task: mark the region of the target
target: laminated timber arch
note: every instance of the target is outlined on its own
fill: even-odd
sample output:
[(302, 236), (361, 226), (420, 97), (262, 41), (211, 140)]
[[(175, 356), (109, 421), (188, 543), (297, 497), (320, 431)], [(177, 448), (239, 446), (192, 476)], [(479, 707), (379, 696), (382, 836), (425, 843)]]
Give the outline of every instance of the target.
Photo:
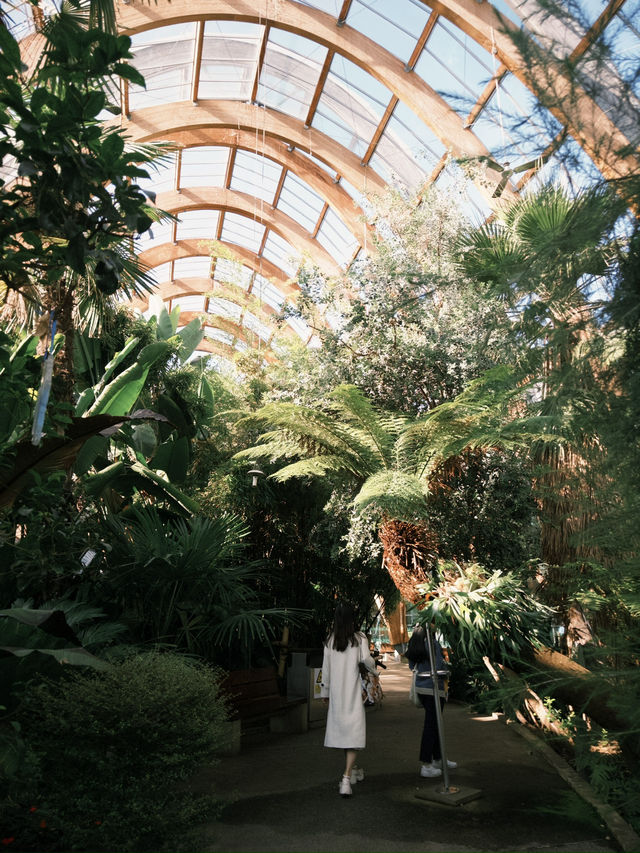
[[(275, 282), (280, 292), (288, 299), (295, 299), (300, 290), (297, 284), (279, 267), (264, 258), (260, 257), (244, 247), (223, 241), (215, 241), (220, 246), (239, 263), (250, 268), (255, 272)], [(149, 269), (187, 257), (201, 256), (207, 253), (203, 247), (204, 240), (198, 239), (182, 240), (175, 243), (165, 243), (146, 250), (140, 253), (139, 258), (142, 264)]]
[[(216, 312), (210, 310), (207, 304), (210, 298), (220, 298), (232, 302), (255, 317), (266, 325), (272, 324), (274, 320), (280, 316), (279, 312), (266, 302), (262, 302), (256, 297), (247, 300), (247, 294), (239, 286), (218, 282), (211, 282), (209, 278), (197, 277), (175, 279), (160, 283), (154, 294), (164, 302), (170, 302), (184, 296), (203, 296), (203, 312), (187, 312), (194, 316), (206, 315), (206, 317), (219, 316)], [(149, 302), (143, 297), (137, 297), (131, 300), (131, 304), (142, 312), (146, 310)], [(278, 331), (280, 335), (293, 338), (297, 337), (290, 326), (285, 325)], [(181, 312), (181, 323), (187, 315), (186, 312)]]
[[(257, 23), (278, 27), (311, 39), (347, 57), (389, 88), (394, 95), (408, 105), (457, 157), (484, 157), (490, 153), (458, 115), (429, 85), (407, 70), (403, 63), (375, 42), (345, 23), (338, 27), (335, 18), (322, 11), (287, 0), (157, 0), (152, 4), (134, 3), (119, 7), (118, 26), (127, 34), (142, 32), (157, 26), (192, 21), (227, 19)], [(516, 26), (500, 16), (489, 3), (479, 3), (475, 0), (434, 0), (428, 4), (435, 15), (442, 15), (490, 52), (495, 48), (502, 64), (529, 88), (538, 81), (544, 91), (554, 84), (554, 97), (548, 108), (591, 157), (606, 178), (615, 179), (637, 171), (639, 159), (635, 156), (617, 157), (612, 164), (610, 152), (627, 150), (630, 143), (607, 114), (586, 94), (568, 80), (559, 63), (545, 52), (544, 63), (532, 68), (526, 66), (513, 41), (503, 30), (517, 30)], [(610, 139), (610, 150), (602, 152), (602, 139)], [(570, 107), (566, 113), (562, 104)]]
[(157, 205), (160, 209), (176, 214), (192, 210), (210, 209), (236, 213), (267, 226), (290, 244), (308, 255), (326, 275), (331, 276), (340, 275), (340, 269), (330, 254), (303, 228), (289, 216), (267, 204), (261, 205), (254, 197), (242, 192), (216, 187), (192, 187), (158, 194)]
[[(187, 101), (140, 109), (132, 112), (128, 119), (123, 118), (119, 123), (134, 142), (148, 142), (168, 139), (184, 145), (188, 141), (190, 145), (207, 144), (208, 132), (218, 129), (246, 132), (260, 139), (276, 140), (311, 154), (341, 175), (360, 191), (383, 193), (388, 185), (370, 166), (362, 164), (361, 158), (317, 129), (307, 126), (300, 120), (266, 107), (228, 100), (200, 100), (197, 104)], [(299, 159), (290, 161), (297, 164)]]
[(214, 314), (205, 316), (200, 312), (194, 312), (186, 311), (180, 313), (180, 325), (186, 325), (194, 319), (200, 319), (204, 320), (204, 326), (222, 331), (237, 341), (244, 343), (250, 348), (255, 348), (256, 339), (260, 341), (260, 347), (264, 349), (263, 355), (267, 361), (273, 362), (277, 360), (275, 355), (271, 349), (271, 341), (273, 336), (268, 340), (261, 339), (258, 334), (230, 319)]

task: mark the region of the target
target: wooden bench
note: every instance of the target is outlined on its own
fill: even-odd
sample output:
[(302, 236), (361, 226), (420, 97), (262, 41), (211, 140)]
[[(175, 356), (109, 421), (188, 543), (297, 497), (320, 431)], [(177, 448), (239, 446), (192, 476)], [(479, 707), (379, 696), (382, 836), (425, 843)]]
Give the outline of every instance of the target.
[(261, 723), (266, 723), (270, 732), (276, 733), (308, 731), (308, 710), (306, 697), (285, 697), (281, 695), (275, 667), (264, 667), (258, 669), (231, 671), (223, 683), (223, 688), (230, 698), (232, 709), (231, 719), (232, 733), (231, 752), (239, 752), (242, 736)]

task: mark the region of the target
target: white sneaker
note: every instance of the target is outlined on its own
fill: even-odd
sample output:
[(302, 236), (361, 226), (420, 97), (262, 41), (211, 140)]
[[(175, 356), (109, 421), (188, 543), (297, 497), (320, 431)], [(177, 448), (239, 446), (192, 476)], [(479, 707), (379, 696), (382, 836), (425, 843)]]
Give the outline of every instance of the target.
[(438, 777), (442, 775), (442, 770), (439, 768), (434, 766), (434, 764), (423, 764), (420, 771), (420, 777), (431, 778)]
[(363, 781), (364, 777), (364, 770), (358, 767), (354, 767), (351, 773), (350, 780), (351, 786), (359, 782)]
[(348, 797), (352, 795), (352, 789), (351, 785), (350, 778), (345, 776), (342, 776), (339, 788), (339, 792), (342, 797)]
[[(447, 759), (447, 769), (453, 769), (457, 767), (457, 762), (452, 761)], [(442, 760), (438, 759), (433, 761), (433, 765), (437, 768), (442, 768)]]

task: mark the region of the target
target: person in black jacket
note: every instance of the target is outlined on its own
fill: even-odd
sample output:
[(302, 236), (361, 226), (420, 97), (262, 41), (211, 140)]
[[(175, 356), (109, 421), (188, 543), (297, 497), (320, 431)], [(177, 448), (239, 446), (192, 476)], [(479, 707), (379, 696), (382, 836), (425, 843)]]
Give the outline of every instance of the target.
[[(405, 654), (412, 670), (417, 670), (416, 681), (416, 692), (425, 711), (424, 723), (420, 747), (421, 776), (426, 778), (437, 777), (442, 774), (442, 765), (440, 743), (438, 731), (433, 680), (431, 673), (431, 664), (424, 625), (419, 625), (414, 629)], [(435, 664), (438, 677), (438, 692), (440, 696), (440, 707), (443, 711), (446, 697), (446, 678), (448, 671), (441, 646), (432, 634), (432, 640), (436, 659)], [(451, 769), (457, 767), (457, 762), (447, 761), (447, 767)]]

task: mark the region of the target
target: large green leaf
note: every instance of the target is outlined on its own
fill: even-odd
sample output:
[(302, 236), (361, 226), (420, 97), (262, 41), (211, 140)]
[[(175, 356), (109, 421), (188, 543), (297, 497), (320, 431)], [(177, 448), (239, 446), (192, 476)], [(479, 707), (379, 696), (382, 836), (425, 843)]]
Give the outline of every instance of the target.
[(175, 331), (172, 320), (172, 318), (167, 311), (166, 308), (163, 308), (158, 315), (157, 334), (159, 340), (166, 341), (174, 335)]
[(74, 418), (68, 427), (66, 436), (47, 437), (37, 446), (26, 440), (15, 445), (15, 455), (12, 466), (0, 471), (0, 507), (10, 506), (29, 481), (33, 470), (40, 473), (58, 470), (70, 470), (77, 456), (87, 439), (121, 423), (123, 418), (102, 414), (90, 417)]
[(200, 343), (204, 336), (204, 330), (202, 321), (198, 318), (194, 318), (188, 325), (181, 329), (178, 335), (182, 339), (182, 344), (179, 353), (179, 357), (182, 362), (186, 361)]
[(104, 414), (123, 415), (127, 414), (136, 402), (144, 386), (150, 368), (155, 361), (167, 354), (170, 348), (169, 344), (165, 342), (156, 342), (143, 348), (134, 364), (120, 374), (105, 387), (89, 410), (89, 415)]
[(164, 471), (171, 482), (180, 483), (186, 479), (190, 458), (189, 442), (186, 436), (175, 437), (173, 434), (168, 440), (159, 446), (155, 455), (149, 464), (152, 469)]
[(414, 475), (394, 470), (389, 471), (385, 470), (372, 475), (364, 484), (354, 500), (354, 506), (358, 512), (362, 512), (367, 508), (376, 506), (384, 515), (398, 520), (413, 521), (425, 515), (427, 492), (426, 484)]

